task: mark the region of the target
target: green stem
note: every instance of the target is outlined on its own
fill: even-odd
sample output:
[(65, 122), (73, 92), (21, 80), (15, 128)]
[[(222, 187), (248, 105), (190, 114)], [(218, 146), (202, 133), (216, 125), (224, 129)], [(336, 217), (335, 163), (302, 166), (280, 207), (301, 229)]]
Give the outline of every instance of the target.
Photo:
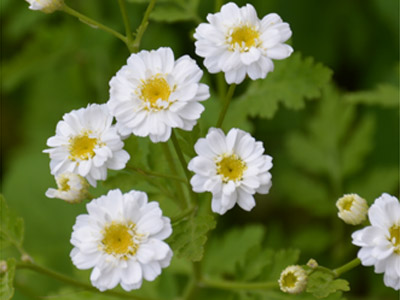
[(116, 31), (96, 21), (77, 11), (64, 4), (61, 10), (68, 14), (69, 14), (77, 18), (84, 23), (92, 27), (101, 29), (113, 35), (128, 45), (127, 43), (127, 39), (123, 35)]
[(217, 128), (221, 128), (223, 122), (227, 111), (231, 100), (235, 90), (236, 84), (232, 84), (229, 88), (226, 96), (224, 100), (225, 100), (224, 106), (220, 113), (218, 121), (216, 126)]
[(132, 44), (132, 51), (130, 52), (134, 53), (138, 52), (140, 46), (141, 40), (146, 29), (147, 29), (149, 16), (155, 5), (156, 0), (150, 0), (150, 2), (147, 8), (143, 17), (142, 21), (137, 30), (135, 39)]
[(249, 282), (251, 283), (243, 282), (228, 281), (220, 280), (213, 280), (203, 279), (201, 282), (204, 286), (209, 287), (225, 290), (268, 290), (276, 288), (280, 287), (277, 281), (265, 282)]
[(171, 217), (171, 222), (172, 224), (177, 223), (193, 213), (194, 209), (194, 207), (190, 207), (190, 208), (173, 217)]
[(126, 43), (130, 52), (132, 53), (133, 51), (133, 37), (130, 25), (129, 20), (127, 13), (125, 0), (118, 0), (119, 5), (125, 28), (126, 38)]
[(131, 166), (127, 166), (128, 170), (129, 169), (145, 176), (158, 177), (162, 178), (169, 179), (186, 183), (186, 179), (174, 175), (161, 173), (147, 170), (145, 170), (135, 167)]
[(156, 300), (153, 298), (148, 298), (120, 292), (114, 291), (109, 290), (102, 292), (96, 288), (90, 285), (74, 279), (39, 265), (32, 263), (17, 262), (17, 269), (29, 269), (55, 279), (64, 283), (97, 293), (104, 295), (108, 295), (126, 299), (137, 300)]
[(362, 261), (358, 258), (356, 258), (351, 261), (340, 267), (333, 270), (333, 274), (334, 273), (336, 277), (338, 277), (342, 274), (354, 268), (360, 264), (361, 262)]

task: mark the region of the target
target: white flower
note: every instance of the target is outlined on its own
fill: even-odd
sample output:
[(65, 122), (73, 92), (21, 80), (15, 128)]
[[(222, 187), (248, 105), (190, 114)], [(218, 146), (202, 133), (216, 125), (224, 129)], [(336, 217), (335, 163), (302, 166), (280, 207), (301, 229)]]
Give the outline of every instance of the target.
[(283, 270), (278, 281), (281, 291), (292, 294), (298, 294), (302, 292), (306, 289), (308, 279), (307, 278), (307, 274), (305, 270), (300, 266), (296, 265), (292, 265)]
[(153, 142), (167, 141), (171, 134), (171, 128), (179, 128), (189, 131), (193, 128), (205, 108), (198, 102), (209, 98), (209, 89), (207, 85), (199, 83), (203, 73), (192, 58), (186, 55), (175, 61), (173, 51), (169, 48), (161, 48), (157, 50), (147, 51), (143, 50), (137, 54), (132, 54), (127, 61), (127, 65), (123, 66), (110, 81), (110, 98), (108, 102), (108, 106), (111, 112), (116, 118), (119, 131), (123, 135), (134, 134), (138, 136), (149, 136)]
[(370, 266), (374, 265), (376, 273), (384, 273), (384, 282), (386, 286), (394, 288), (396, 290), (400, 290), (400, 203), (396, 197), (384, 193), (382, 196), (375, 200), (374, 204), (369, 209), (368, 214), (371, 225), (357, 231), (352, 234), (353, 239), (352, 243), (361, 247), (358, 253), (358, 257), (361, 261), (362, 265), (366, 266)]
[(292, 33), (288, 24), (283, 22), (281, 18), (275, 13), (268, 14), (261, 20), (258, 19), (256, 11), (250, 3), (240, 8), (234, 3), (230, 2), (222, 6), (221, 11), (214, 14), (208, 14), (207, 19), (209, 23), (202, 23), (196, 29), (194, 37), (197, 41), (195, 43), (195, 51), (197, 55), (205, 58), (204, 64), (210, 73), (217, 73), (221, 71), (225, 72), (225, 79), (229, 84), (233, 83), (240, 84), (245, 78), (246, 74), (253, 80), (266, 77), (268, 72), (273, 71), (274, 67), (273, 63), (271, 59), (283, 59), (289, 57), (293, 51), (292, 47), (283, 43), (291, 37)]
[(64, 5), (64, 1), (62, 0), (25, 0), (30, 4), (29, 9), (34, 10), (39, 10), (46, 13), (51, 13), (59, 9)]
[(212, 210), (217, 213), (223, 214), (237, 203), (242, 208), (249, 212), (255, 205), (253, 194), (258, 193), (264, 194), (268, 193), (271, 186), (271, 175), (268, 171), (272, 168), (272, 157), (267, 155), (263, 155), (264, 149), (262, 142), (258, 142), (249, 134), (239, 129), (232, 128), (226, 137), (221, 129), (211, 128), (206, 137), (198, 140), (195, 145), (195, 150), (198, 155), (189, 162), (188, 169), (196, 173), (191, 179), (191, 183), (194, 191), (199, 193), (207, 191), (212, 192)]
[(140, 288), (143, 278), (152, 282), (161, 272), (161, 268), (167, 267), (170, 263), (172, 252), (169, 246), (164, 241), (172, 232), (170, 219), (162, 216), (162, 212), (157, 202), (148, 202), (146, 193), (132, 190), (128, 193), (122, 194), (120, 189), (109, 191), (107, 195), (93, 200), (87, 205), (88, 214), (79, 215), (76, 220), (70, 242), (74, 245), (70, 255), (75, 266), (80, 269), (88, 269), (93, 268), (90, 278), (93, 285), (101, 291), (113, 288), (120, 283), (122, 288), (127, 291)]
[(358, 225), (365, 221), (367, 216), (368, 210), (368, 205), (365, 199), (361, 198), (358, 194), (347, 194), (337, 200), (336, 205), (338, 209), (338, 217), (348, 224), (354, 225)]
[(71, 203), (76, 203), (80, 202), (88, 197), (88, 190), (89, 186), (87, 182), (84, 178), (79, 175), (72, 173), (68, 172), (59, 175), (55, 177), (58, 189), (50, 188), (46, 191), (46, 196), (50, 198), (56, 198), (64, 200)]
[(73, 111), (64, 115), (62, 120), (57, 124), (56, 135), (47, 139), (47, 146), (53, 147), (42, 152), (49, 153), (51, 161), (50, 162), (51, 174), (58, 175), (67, 172), (72, 172), (86, 178), (91, 185), (96, 186), (96, 180), (105, 180), (107, 176), (107, 169), (119, 170), (124, 168), (129, 159), (129, 155), (123, 148), (124, 144), (121, 140), (116, 128), (112, 124), (113, 117), (110, 115), (106, 105), (92, 104), (85, 108)]

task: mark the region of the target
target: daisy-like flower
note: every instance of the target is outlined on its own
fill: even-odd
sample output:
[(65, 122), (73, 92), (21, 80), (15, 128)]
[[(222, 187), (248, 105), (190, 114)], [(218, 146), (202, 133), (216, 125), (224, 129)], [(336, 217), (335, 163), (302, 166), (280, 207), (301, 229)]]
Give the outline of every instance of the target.
[(39, 10), (45, 13), (51, 13), (59, 9), (64, 5), (64, 1), (62, 0), (25, 0), (30, 4), (29, 9), (34, 10)]
[(300, 266), (296, 265), (292, 265), (283, 270), (278, 281), (281, 291), (292, 294), (298, 294), (302, 292), (306, 289), (307, 283), (307, 274), (305, 270)]
[(106, 105), (92, 104), (85, 108), (73, 111), (64, 115), (62, 120), (57, 124), (56, 135), (47, 139), (47, 146), (53, 147), (42, 152), (49, 153), (51, 161), (50, 162), (51, 173), (56, 176), (66, 172), (74, 173), (86, 178), (91, 185), (96, 186), (96, 180), (105, 180), (107, 176), (107, 169), (119, 170), (124, 168), (130, 157), (128, 153), (122, 149), (124, 145), (116, 129), (112, 124), (113, 118), (110, 114)]
[(354, 225), (358, 225), (365, 221), (367, 216), (368, 210), (368, 205), (365, 199), (361, 198), (358, 194), (347, 194), (337, 200), (336, 205), (338, 209), (338, 217), (348, 224)]
[(89, 185), (85, 179), (82, 176), (69, 172), (58, 175), (55, 177), (58, 189), (50, 188), (45, 193), (48, 198), (56, 198), (64, 200), (71, 203), (78, 203), (80, 202), (88, 197), (88, 191)]
[(120, 284), (123, 289), (127, 291), (140, 288), (143, 278), (151, 282), (161, 273), (161, 269), (167, 267), (170, 263), (172, 252), (169, 246), (164, 241), (172, 232), (170, 219), (162, 216), (162, 212), (157, 202), (148, 202), (146, 193), (132, 190), (128, 193), (122, 194), (120, 189), (109, 191), (107, 195), (93, 200), (87, 205), (88, 214), (79, 215), (76, 220), (70, 242), (74, 245), (70, 255), (75, 266), (80, 269), (88, 269), (93, 268), (90, 278), (93, 285), (101, 291), (111, 289)]
[(195, 53), (201, 57), (205, 58), (204, 64), (210, 73), (217, 73), (221, 71), (225, 72), (225, 79), (229, 84), (233, 83), (240, 84), (245, 78), (246, 74), (253, 80), (266, 77), (268, 72), (273, 71), (274, 67), (272, 59), (284, 59), (290, 56), (293, 51), (292, 47), (283, 43), (291, 37), (292, 33), (288, 23), (283, 22), (281, 18), (275, 13), (268, 14), (261, 20), (258, 19), (255, 8), (250, 4), (240, 8), (234, 3), (230, 2), (222, 6), (220, 12), (213, 14), (208, 14), (207, 19), (209, 23), (202, 23), (196, 29), (194, 37), (197, 41), (195, 43)]
[(397, 198), (388, 194), (384, 193), (371, 206), (368, 212), (368, 215), (371, 225), (357, 231), (352, 234), (353, 239), (352, 243), (361, 247), (358, 253), (358, 257), (361, 261), (362, 265), (366, 266), (370, 266), (374, 265), (376, 273), (384, 273), (384, 282), (386, 286), (394, 288), (396, 290), (400, 290), (400, 203)]
[(173, 51), (169, 48), (160, 48), (156, 50), (148, 51), (144, 50), (136, 54), (132, 54), (127, 61), (127, 65), (123, 66), (110, 81), (110, 98), (108, 102), (108, 106), (111, 112), (116, 118), (119, 131), (123, 136), (133, 134), (139, 136), (149, 136), (153, 142), (163, 142), (168, 140), (171, 134), (171, 128), (179, 128), (189, 131), (193, 128), (204, 109), (199, 102), (209, 98), (209, 89), (207, 85), (199, 83), (203, 73), (192, 58), (186, 55), (175, 61)]
[(223, 214), (237, 203), (243, 210), (250, 211), (255, 205), (255, 201), (253, 195), (256, 193), (267, 194), (271, 186), (271, 175), (269, 171), (272, 167), (272, 157), (267, 155), (263, 155), (264, 149), (262, 142), (256, 141), (250, 134), (238, 129), (234, 128), (225, 136), (221, 129), (211, 128), (206, 137), (198, 140), (195, 145), (195, 150), (198, 155), (189, 162), (188, 169), (196, 173), (190, 181), (194, 191), (199, 193), (208, 191), (212, 193), (212, 210), (217, 213)]

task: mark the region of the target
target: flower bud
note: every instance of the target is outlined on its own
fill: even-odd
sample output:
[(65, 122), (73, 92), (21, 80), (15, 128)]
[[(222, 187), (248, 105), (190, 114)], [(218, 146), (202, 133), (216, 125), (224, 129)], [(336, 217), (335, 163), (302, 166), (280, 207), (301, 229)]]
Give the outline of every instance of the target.
[(316, 269), (318, 267), (318, 263), (315, 259), (311, 258), (307, 263), (307, 266), (311, 268), (312, 269)]
[(361, 198), (358, 194), (345, 194), (344, 196), (337, 200), (336, 205), (338, 209), (338, 214), (339, 218), (343, 220), (345, 223), (353, 225), (358, 225), (365, 221), (367, 216), (368, 210), (368, 205), (365, 199)]
[(306, 289), (307, 283), (307, 274), (305, 270), (300, 266), (296, 265), (292, 265), (283, 270), (278, 281), (281, 291), (292, 294), (298, 294), (302, 292)]
[(30, 4), (29, 9), (34, 10), (39, 10), (45, 13), (51, 13), (59, 9), (64, 5), (64, 1), (62, 0), (25, 0)]
[(2, 274), (6, 273), (8, 269), (7, 262), (3, 260), (1, 260), (0, 263), (0, 274)]
[(78, 203), (87, 198), (88, 196), (88, 191), (89, 185), (87, 181), (81, 176), (76, 174), (67, 172), (55, 177), (56, 179), (58, 189), (49, 188), (46, 192), (46, 196), (50, 198), (56, 198), (64, 200), (70, 203)]

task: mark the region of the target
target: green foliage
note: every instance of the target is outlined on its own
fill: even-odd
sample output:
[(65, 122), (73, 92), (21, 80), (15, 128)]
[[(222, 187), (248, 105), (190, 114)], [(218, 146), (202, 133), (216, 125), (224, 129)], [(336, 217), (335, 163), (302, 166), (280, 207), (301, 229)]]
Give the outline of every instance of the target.
[(185, 258), (194, 261), (199, 261), (202, 259), (204, 252), (204, 245), (207, 240), (207, 233), (211, 230), (215, 228), (216, 222), (213, 216), (209, 215), (204, 216), (198, 215), (199, 216), (191, 217), (187, 220), (180, 222), (173, 226), (173, 232), (172, 236), (167, 240), (176, 255), (179, 257)]
[(313, 294), (317, 298), (325, 298), (329, 295), (338, 291), (349, 291), (350, 289), (349, 284), (346, 280), (342, 279), (335, 279), (335, 275), (330, 271), (322, 268), (318, 268), (308, 275), (307, 292)]
[[(12, 299), (12, 298), (14, 294), (14, 289), (13, 284), (15, 273), (16, 263), (15, 259), (11, 258), (9, 259), (8, 259), (5, 266), (6, 266), (6, 270), (0, 270), (0, 298), (3, 300), (7, 300)], [(5, 261), (1, 261), (2, 263)]]
[(3, 195), (0, 195), (0, 211), (1, 215), (0, 220), (0, 249), (3, 249), (11, 245), (15, 246), (18, 250), (22, 248), (23, 237), (24, 233), (24, 224), (23, 219), (12, 214), (9, 210)]
[(151, 19), (158, 22), (163, 22), (170, 23), (186, 21), (197, 21), (200, 19), (197, 15), (197, 8), (200, 0), (192, 0), (188, 1), (180, 0), (168, 1), (170, 2), (161, 3), (155, 7), (150, 16)]
[(200, 137), (200, 126), (198, 125), (194, 127), (192, 131), (190, 131), (176, 130), (178, 139), (182, 152), (190, 158), (192, 158), (196, 156), (195, 149), (194, 151), (194, 146), (197, 141)]
[(393, 85), (387, 84), (379, 84), (374, 90), (368, 91), (362, 91), (352, 92), (345, 95), (344, 99), (350, 103), (354, 104), (377, 105), (388, 108), (399, 107), (399, 88)]

